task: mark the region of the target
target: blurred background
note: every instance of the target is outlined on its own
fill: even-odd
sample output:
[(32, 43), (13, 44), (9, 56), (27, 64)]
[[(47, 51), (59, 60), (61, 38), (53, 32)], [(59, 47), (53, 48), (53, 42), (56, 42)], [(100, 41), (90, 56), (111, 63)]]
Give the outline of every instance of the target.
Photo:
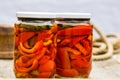
[(27, 11), (44, 12), (88, 12), (92, 14), (92, 17), (91, 21), (93, 22), (98, 26), (99, 26), (101, 30), (105, 33), (114, 33), (112, 32), (120, 33), (120, 30), (118, 29), (120, 26), (120, 1), (118, 0), (18, 0), (1, 0), (0, 5), (0, 23), (9, 23), (13, 24), (15, 23), (17, 18), (16, 17), (16, 12), (21, 11)]

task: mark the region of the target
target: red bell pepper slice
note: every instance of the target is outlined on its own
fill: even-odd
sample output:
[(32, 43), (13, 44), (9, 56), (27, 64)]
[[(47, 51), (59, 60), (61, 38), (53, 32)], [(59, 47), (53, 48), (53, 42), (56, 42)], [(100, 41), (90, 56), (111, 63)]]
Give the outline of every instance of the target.
[(76, 44), (81, 40), (85, 38), (87, 36), (80, 36), (71, 38), (72, 39), (70, 44), (68, 45), (71, 47), (72, 47)]
[(59, 75), (69, 77), (74, 77), (79, 76), (79, 72), (75, 69), (63, 69), (57, 68), (56, 70)]
[(35, 69), (38, 65), (38, 60), (35, 59), (32, 64), (32, 66), (28, 67), (19, 67), (17, 63), (16, 62), (15, 67), (16, 71), (23, 73), (29, 72)]
[(80, 55), (81, 53), (81, 52), (73, 48), (67, 47), (65, 47), (66, 51), (69, 52), (70, 52), (76, 55)]
[(55, 62), (51, 60), (48, 61), (44, 64), (40, 65), (38, 70), (41, 72), (50, 72), (54, 71), (55, 67)]
[(80, 59), (84, 59), (82, 56), (73, 54), (70, 54), (70, 59), (73, 60)]
[(72, 60), (71, 61), (71, 66), (79, 71), (79, 70), (84, 69), (89, 70), (89, 67), (91, 67), (91, 62), (87, 62), (87, 61), (81, 58), (80, 59)]
[(92, 28), (89, 24), (89, 26), (87, 25), (83, 25), (85, 26), (79, 26), (71, 28), (63, 29), (65, 30), (60, 30), (58, 33), (58, 35), (67, 36), (73, 36), (84, 35), (88, 35), (92, 33)]
[(33, 57), (40, 53), (40, 51), (35, 52), (31, 54), (26, 53), (21, 50), (20, 46), (18, 46), (18, 49), (20, 53), (18, 53), (28, 57)]
[(60, 46), (64, 46), (68, 44), (70, 44), (71, 40), (72, 39), (65, 39), (61, 41), (58, 45), (58, 48)]
[(29, 39), (35, 35), (36, 35), (36, 32), (23, 32), (19, 34), (19, 38), (20, 42), (24, 43), (25, 42)]
[(20, 47), (23, 52), (29, 53), (33, 53), (37, 51), (38, 50), (43, 48), (43, 41), (42, 40), (37, 42), (36, 43), (31, 49), (25, 48), (22, 42), (20, 42)]
[[(81, 41), (81, 42), (87, 51), (89, 55), (90, 54), (92, 50), (92, 45), (88, 40), (84, 39), (82, 40)], [(92, 41), (91, 40), (91, 42), (92, 42)]]
[(85, 48), (79, 43), (78, 42), (75, 46), (85, 57), (88, 53), (89, 52), (85, 49), (87, 48)]
[(47, 39), (48, 41), (50, 37), (51, 39), (51, 33), (48, 33), (45, 31), (41, 32), (37, 32), (38, 36), (38, 40), (37, 38), (38, 42), (40, 40), (44, 40)]
[(70, 69), (71, 68), (69, 56), (67, 50), (64, 48), (58, 48), (58, 55), (60, 58), (60, 60), (62, 64), (63, 69)]
[(17, 61), (16, 59), (16, 64), (20, 67), (28, 67), (33, 63), (34, 59), (33, 58), (31, 59), (25, 56), (21, 56)]
[(50, 57), (48, 56), (44, 56), (40, 59), (39, 64), (41, 65), (47, 62), (48, 60), (49, 62)]

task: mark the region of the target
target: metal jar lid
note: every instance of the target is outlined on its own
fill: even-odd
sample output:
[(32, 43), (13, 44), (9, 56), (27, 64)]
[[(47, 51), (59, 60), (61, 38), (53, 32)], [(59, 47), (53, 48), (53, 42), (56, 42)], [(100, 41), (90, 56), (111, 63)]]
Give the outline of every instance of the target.
[(70, 18), (83, 19), (87, 19), (91, 18), (91, 14), (89, 13), (71, 13), (69, 12), (65, 13), (67, 12), (63, 13), (59, 13), (45, 12), (17, 12), (16, 14), (18, 18)]

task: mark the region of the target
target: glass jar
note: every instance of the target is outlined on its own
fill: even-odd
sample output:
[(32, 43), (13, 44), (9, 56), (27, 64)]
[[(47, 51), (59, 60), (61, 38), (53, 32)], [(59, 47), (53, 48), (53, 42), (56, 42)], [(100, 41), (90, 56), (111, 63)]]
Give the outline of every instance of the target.
[(85, 14), (87, 13), (82, 14), (78, 13), (80, 14), (74, 13), (75, 14), (68, 13), (60, 14), (60, 13), (56, 16), (61, 16), (61, 17), (56, 19), (56, 21), (55, 21), (58, 26), (57, 37), (57, 48), (56, 65), (56, 77), (78, 77), (85, 78), (89, 76), (91, 70), (91, 66), (92, 62), (91, 63), (92, 49), (92, 25), (90, 23), (90, 14)]
[(56, 53), (56, 49), (53, 40), (55, 38), (54, 35), (56, 31), (54, 25), (52, 18), (55, 16), (49, 13), (29, 13), (19, 12), (17, 13), (18, 21), (19, 22), (15, 23), (14, 30), (14, 44), (15, 42), (14, 49), (14, 68), (15, 76), (18, 78), (48, 78), (53, 77), (55, 70), (55, 63), (54, 61)]
[(80, 78), (88, 77), (90, 73), (91, 69), (91, 64), (92, 64), (91, 60), (92, 52), (92, 26), (90, 23), (90, 14), (86, 13), (44, 13), (24, 12), (20, 12), (18, 13), (17, 14), (18, 20), (14, 27), (14, 71), (17, 78), (48, 78), (75, 77), (82, 77)]

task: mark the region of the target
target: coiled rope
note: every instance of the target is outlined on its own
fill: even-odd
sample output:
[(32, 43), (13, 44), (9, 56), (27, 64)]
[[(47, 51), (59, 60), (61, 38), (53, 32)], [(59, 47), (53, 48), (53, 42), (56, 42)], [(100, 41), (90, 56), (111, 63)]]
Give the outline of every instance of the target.
[[(94, 35), (93, 40), (93, 54), (92, 59), (95, 60), (103, 60), (111, 58), (113, 54), (118, 53), (120, 53), (120, 35), (118, 34), (110, 34), (104, 35), (97, 26), (92, 23), (93, 25), (93, 29), (97, 32), (100, 37), (98, 38), (97, 39)], [(116, 39), (111, 41), (109, 39), (107, 39), (111, 37)]]

